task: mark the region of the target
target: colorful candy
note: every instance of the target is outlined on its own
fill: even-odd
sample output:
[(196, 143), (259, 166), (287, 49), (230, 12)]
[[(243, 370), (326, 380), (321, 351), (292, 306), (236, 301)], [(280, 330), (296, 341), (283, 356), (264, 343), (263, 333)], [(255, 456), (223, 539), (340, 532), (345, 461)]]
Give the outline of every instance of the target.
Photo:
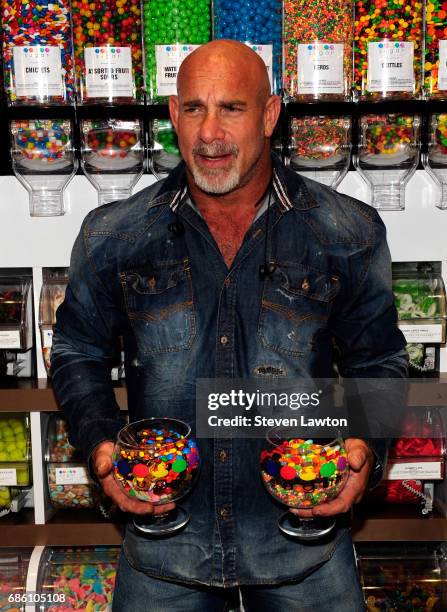
[[(1, 612), (24, 612), (25, 606), (20, 601), (20, 597), (24, 595), (28, 565), (30, 554), (26, 549), (18, 550), (2, 549), (0, 555), (0, 608)], [(17, 597), (19, 601), (10, 601), (11, 594)]]
[(416, 117), (409, 115), (366, 115), (361, 118), (362, 142), (364, 149), (361, 154), (366, 157), (369, 155), (385, 155), (391, 160), (392, 156), (396, 155), (409, 157), (411, 149), (417, 146), (415, 139), (415, 132), (419, 126), (419, 121)]
[(86, 120), (82, 121), (81, 128), (84, 138), (84, 149), (85, 153), (84, 160), (88, 160), (89, 165), (101, 167), (105, 165), (110, 168), (133, 165), (139, 161), (142, 156), (141, 131), (141, 125), (138, 120), (132, 121), (110, 120), (106, 121), (100, 120)]
[[(246, 43), (263, 58), (268, 68), (272, 88), (274, 93), (279, 93), (281, 89), (282, 4), (280, 0), (260, 0), (256, 2), (249, 0), (238, 2), (234, 0), (214, 0), (214, 39), (234, 39)], [(237, 11), (238, 19), (233, 17)]]
[(338, 442), (323, 444), (316, 444), (310, 439), (294, 438), (280, 442), (273, 450), (266, 450), (261, 452), (261, 477), (269, 493), (278, 500), (290, 507), (297, 508), (309, 508), (336, 498), (344, 486), (348, 477), (349, 471), (346, 452), (342, 444)]
[(284, 91), (287, 98), (302, 101), (350, 99), (352, 65), (352, 53), (353, 7), (352, 0), (312, 0), (285, 0), (284, 5)]
[[(48, 488), (51, 503), (54, 507), (61, 508), (93, 508), (97, 502), (94, 493), (94, 484), (91, 479), (87, 476), (86, 466), (82, 464), (77, 465), (60, 463), (58, 464), (50, 464), (47, 466)], [(75, 472), (78, 479), (81, 472), (84, 481), (79, 483), (71, 482), (68, 484), (60, 484), (58, 481), (61, 472), (71, 477)]]
[(166, 101), (166, 97), (176, 93), (176, 78), (178, 69), (183, 59), (199, 45), (209, 41), (211, 34), (211, 15), (210, 0), (143, 0), (143, 16), (146, 71), (146, 89), (150, 99), (154, 102)]
[(75, 92), (74, 81), (69, 1), (65, 0), (43, 0), (39, 1), (11, 0), (1, 0), (3, 53), (5, 86), (10, 104), (20, 103), (27, 104), (34, 103), (57, 104), (73, 101)]
[(21, 292), (12, 287), (4, 287), (0, 289), (0, 324), (21, 324), (22, 320), (22, 311), (24, 299)]
[(421, 68), (423, 3), (416, 0), (355, 0), (354, 84), (356, 95), (361, 99), (378, 99), (386, 97), (405, 98), (419, 97), (421, 89)]
[(14, 143), (13, 146), (13, 155), (16, 160), (24, 165), (34, 167), (41, 165), (63, 166), (69, 164), (72, 153), (70, 133), (70, 122), (67, 120), (61, 120), (57, 119), (49, 120), (15, 120), (11, 122), (11, 131)]
[(335, 163), (341, 156), (345, 156), (346, 150), (349, 146), (350, 121), (348, 117), (315, 116), (317, 117), (307, 116), (309, 117), (293, 118), (291, 124), (291, 136), (290, 143), (291, 163), (298, 163), (310, 161)]
[(73, 0), (72, 5), (75, 63), (78, 93), (82, 102), (130, 103), (141, 99), (143, 86), (143, 59), (141, 35), (141, 12), (139, 0)]
[(135, 444), (121, 443), (119, 438), (116, 446), (113, 459), (114, 467), (114, 475), (117, 481), (129, 496), (157, 504), (164, 504), (179, 499), (191, 488), (198, 473), (199, 461), (199, 454), (196, 442), (190, 437), (185, 438), (180, 432), (165, 425), (159, 427), (143, 429), (137, 432), (135, 438)]
[(169, 120), (157, 119), (153, 119), (152, 126), (151, 167), (153, 171), (156, 175), (169, 172), (173, 168), (181, 161), (181, 155), (178, 146), (177, 137), (174, 128)]
[(395, 305), (397, 309), (399, 320), (424, 319), (430, 319), (443, 316), (443, 296), (430, 281), (421, 279), (400, 279), (393, 280), (393, 290), (395, 301)]
[(47, 436), (48, 444), (47, 461), (54, 463), (61, 463), (75, 461), (80, 458), (79, 457), (75, 448), (69, 443), (68, 436), (68, 428), (65, 420), (59, 416), (57, 415), (51, 417)]
[(426, 3), (425, 26), (425, 53), (424, 76), (424, 85), (425, 91), (428, 97), (441, 98), (447, 98), (447, 2), (438, 0), (431, 0)]

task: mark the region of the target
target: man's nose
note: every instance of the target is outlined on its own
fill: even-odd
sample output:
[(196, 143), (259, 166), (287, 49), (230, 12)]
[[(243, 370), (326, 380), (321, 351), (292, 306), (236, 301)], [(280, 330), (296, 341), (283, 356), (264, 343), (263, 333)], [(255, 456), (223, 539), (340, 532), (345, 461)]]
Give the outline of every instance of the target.
[(206, 113), (204, 117), (200, 126), (200, 131), (199, 136), (202, 141), (206, 143), (210, 143), (216, 140), (223, 140), (225, 136), (225, 132), (222, 127), (219, 118), (216, 113)]

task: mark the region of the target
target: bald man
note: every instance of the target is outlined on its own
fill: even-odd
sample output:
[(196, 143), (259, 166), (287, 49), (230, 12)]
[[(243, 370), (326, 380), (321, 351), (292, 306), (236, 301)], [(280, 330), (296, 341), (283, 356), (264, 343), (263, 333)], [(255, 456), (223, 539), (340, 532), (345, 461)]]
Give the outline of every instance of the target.
[[(110, 380), (110, 367), (116, 354), (117, 336), (124, 342), (130, 422), (149, 417), (172, 417), (195, 425), (195, 386), (197, 378), (332, 378), (335, 358), (340, 374), (346, 377), (406, 376), (405, 340), (398, 330), (390, 283), (390, 260), (383, 223), (371, 207), (291, 172), (270, 152), (270, 142), (280, 111), (280, 99), (270, 94), (267, 71), (261, 59), (245, 44), (222, 40), (204, 45), (187, 57), (178, 72), (178, 95), (170, 97), (169, 108), (184, 161), (166, 178), (124, 201), (108, 204), (88, 213), (74, 247), (65, 302), (58, 310), (52, 354), (52, 381), (70, 428), (70, 441), (84, 453), (92, 475), (121, 510), (131, 513), (124, 534), (113, 604), (113, 612), (216, 612), (238, 607), (240, 599), (246, 612), (360, 612), (364, 607), (349, 530), (341, 521), (328, 537), (308, 544), (285, 535), (276, 526), (282, 511), (264, 489), (258, 472), (263, 439), (200, 439), (201, 473), (194, 490), (180, 502), (190, 519), (181, 531), (157, 539), (140, 531), (150, 515), (173, 509), (175, 504), (157, 506), (126, 496), (112, 476), (112, 449), (122, 423)], [(336, 500), (299, 513), (303, 517), (339, 516), (348, 510), (380, 476), (380, 451), (360, 439), (346, 439), (350, 469), (348, 482)]]

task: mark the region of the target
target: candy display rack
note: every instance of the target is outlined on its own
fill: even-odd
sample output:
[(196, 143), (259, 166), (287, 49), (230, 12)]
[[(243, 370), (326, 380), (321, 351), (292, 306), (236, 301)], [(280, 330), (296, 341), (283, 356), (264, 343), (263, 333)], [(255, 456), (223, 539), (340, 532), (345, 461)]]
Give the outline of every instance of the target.
[(47, 373), (49, 373), (50, 365), (50, 354), (52, 345), (53, 327), (56, 321), (56, 312), (58, 307), (64, 299), (66, 287), (68, 282), (68, 269), (46, 269), (43, 273), (43, 282), (40, 295), (39, 306), (39, 323), (42, 353), (45, 366)]

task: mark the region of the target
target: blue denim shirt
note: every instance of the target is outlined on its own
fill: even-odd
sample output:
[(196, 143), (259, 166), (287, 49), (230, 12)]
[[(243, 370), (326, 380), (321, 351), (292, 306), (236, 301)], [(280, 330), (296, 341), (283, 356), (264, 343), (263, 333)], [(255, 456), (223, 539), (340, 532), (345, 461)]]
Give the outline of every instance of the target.
[[(329, 378), (334, 375), (334, 344), (337, 348), (339, 373), (346, 377), (398, 377), (406, 375), (405, 341), (398, 327), (391, 286), (391, 267), (384, 226), (375, 209), (287, 170), (275, 156), (271, 212), (262, 214), (251, 226), (229, 270), (206, 224), (194, 208), (185, 203), (185, 176), (183, 163), (165, 179), (125, 200), (101, 206), (87, 215), (73, 249), (66, 299), (58, 310), (51, 361), (54, 388), (71, 429), (70, 441), (88, 457), (96, 443), (114, 439), (122, 424), (110, 380), (110, 366), (117, 353), (117, 337), (123, 337), (130, 421), (153, 416), (176, 417), (195, 424), (195, 382), (197, 378), (238, 378), (279, 376)], [(251, 439), (200, 439), (202, 469), (196, 488), (180, 503), (192, 516), (183, 532), (160, 540), (139, 536), (129, 520), (124, 539), (125, 554), (134, 566), (152, 575), (192, 583), (222, 586), (284, 582), (302, 577), (329, 559), (343, 532), (340, 528), (332, 540), (308, 545), (287, 538), (277, 529), (277, 519), (284, 510), (264, 491), (259, 472), (259, 453), (265, 442)], [(261, 280), (258, 268), (267, 260), (276, 264), (274, 273)]]

